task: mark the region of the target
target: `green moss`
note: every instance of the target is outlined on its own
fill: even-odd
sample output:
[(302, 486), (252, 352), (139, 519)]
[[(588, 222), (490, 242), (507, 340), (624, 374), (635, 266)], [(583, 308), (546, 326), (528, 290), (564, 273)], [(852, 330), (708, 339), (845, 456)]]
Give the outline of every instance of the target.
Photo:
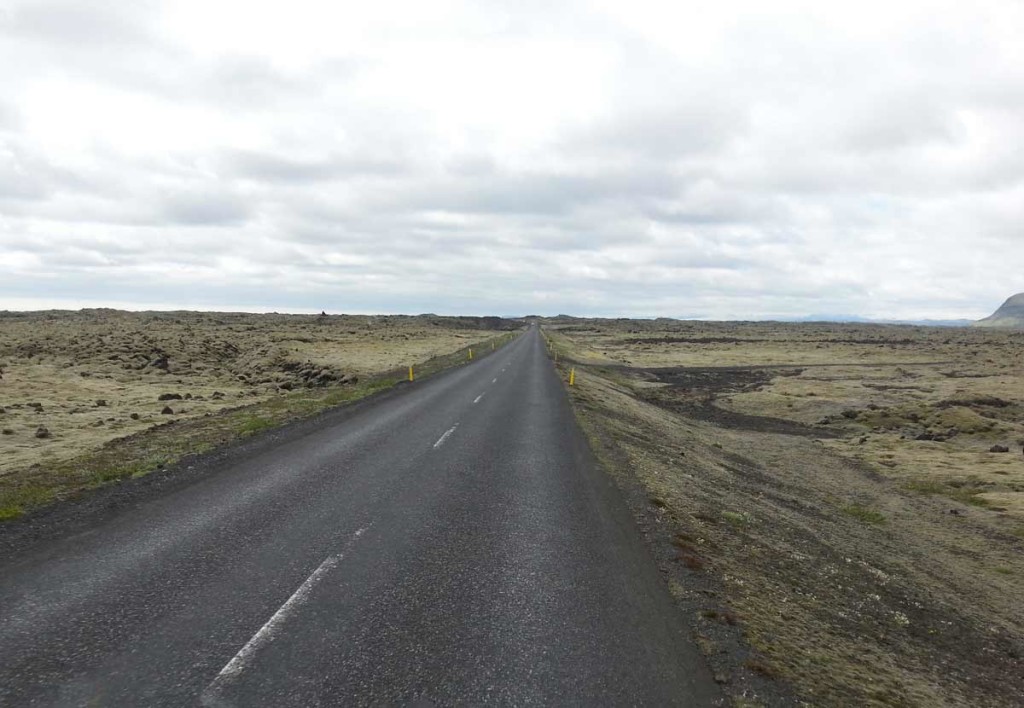
[(751, 521), (749, 515), (743, 513), (728, 511), (724, 511), (720, 514), (724, 520), (731, 525), (738, 528), (748, 525)]
[(935, 480), (921, 479), (907, 482), (902, 486), (906, 490), (928, 495), (940, 495), (968, 505), (983, 507), (991, 506), (988, 501), (978, 496), (984, 491), (971, 485), (971, 480), (964, 481), (954, 480), (944, 483)]
[(235, 431), (241, 435), (252, 435), (271, 428), (275, 425), (274, 421), (268, 418), (259, 416), (248, 416), (236, 425)]
[(125, 465), (106, 469), (102, 469), (95, 472), (92, 479), (97, 486), (116, 481), (133, 476), (137, 470), (136, 465)]
[(961, 406), (954, 406), (935, 413), (929, 422), (934, 427), (941, 429), (955, 428), (964, 433), (976, 433), (990, 430), (995, 426), (995, 422), (980, 415), (972, 409)]
[(856, 504), (851, 504), (840, 508), (843, 513), (864, 523), (875, 525), (882, 524), (886, 522), (885, 516), (876, 510)]
[(18, 518), (32, 508), (49, 502), (54, 496), (53, 490), (43, 486), (27, 485), (21, 485), (4, 492), (0, 497), (0, 522)]
[(924, 494), (944, 494), (947, 488), (938, 481), (930, 480), (913, 480), (904, 484), (903, 488), (908, 491), (912, 491)]
[(15, 519), (23, 515), (25, 510), (21, 507), (16, 505), (7, 505), (9, 506), (0, 507), (0, 521), (5, 521)]

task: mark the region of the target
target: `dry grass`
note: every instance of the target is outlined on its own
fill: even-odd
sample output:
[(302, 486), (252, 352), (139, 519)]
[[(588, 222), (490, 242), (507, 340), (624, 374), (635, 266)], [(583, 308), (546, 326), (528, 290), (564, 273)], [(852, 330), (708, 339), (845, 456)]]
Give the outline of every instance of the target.
[(365, 395), (404, 377), (407, 366), (433, 360), (435, 368), (445, 355), (474, 346), (487, 347), (502, 334), (493, 327), (515, 326), (493, 318), (302, 316), (207, 313), (130, 313), (109, 311), (0, 313), (0, 463), (0, 518), (13, 518), (33, 507), (79, 490), (144, 473), (192, 452), (198, 452)]
[[(1024, 337), (1020, 333), (867, 326), (738, 324), (608, 321), (560, 321), (547, 330), (565, 365), (575, 360), (578, 384), (570, 390), (585, 429), (619, 474), (639, 481), (649, 497), (659, 499), (664, 540), (701, 559), (700, 576), (718, 583), (716, 592), (735, 612), (759, 658), (745, 667), (763, 677), (779, 675), (814, 705), (1020, 705), (1024, 700), (1024, 549), (1019, 501), (1024, 488), (1024, 464), (1016, 441), (1024, 436)], [(679, 577), (676, 596), (697, 603), (703, 597)], [(1017, 453), (988, 453), (995, 443), (1006, 444)], [(959, 429), (945, 440), (916, 440), (920, 434), (944, 436)], [(644, 369), (682, 366), (675, 374)], [(738, 684), (732, 697), (745, 699)]]
[[(772, 372), (766, 385), (745, 390), (715, 391), (715, 406), (726, 410), (823, 427), (840, 435), (823, 443), (832, 451), (867, 464), (888, 476), (909, 482), (927, 479), (944, 484), (949, 497), (963, 501), (963, 486), (973, 488), (975, 503), (989, 503), (1024, 521), (1024, 333), (985, 329), (956, 329), (846, 325), (808, 325), (634, 322), (602, 325), (571, 325), (558, 331), (571, 338), (573, 353), (591, 363), (621, 362), (634, 367), (783, 367)], [(988, 452), (995, 444), (1007, 447), (1011, 454)]]

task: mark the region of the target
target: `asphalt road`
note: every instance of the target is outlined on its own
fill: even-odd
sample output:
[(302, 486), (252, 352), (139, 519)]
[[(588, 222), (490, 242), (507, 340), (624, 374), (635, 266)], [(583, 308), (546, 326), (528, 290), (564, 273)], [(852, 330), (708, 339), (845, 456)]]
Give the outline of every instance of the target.
[(227, 462), (195, 481), (133, 506), (66, 537), (50, 539), (0, 566), (0, 705), (232, 705), (245, 706), (389, 704), (710, 705), (719, 695), (616, 489), (596, 466), (535, 328), (493, 354), (365, 405), (343, 420), (330, 422), (245, 459)]

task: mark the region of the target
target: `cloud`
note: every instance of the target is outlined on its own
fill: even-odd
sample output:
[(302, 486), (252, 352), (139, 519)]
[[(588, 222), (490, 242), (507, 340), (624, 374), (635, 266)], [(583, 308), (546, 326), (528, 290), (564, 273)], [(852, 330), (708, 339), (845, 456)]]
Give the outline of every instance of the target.
[(4, 101), (0, 100), (0, 131), (13, 131), (22, 128), (22, 123), (20, 115), (14, 106)]
[(244, 223), (251, 214), (250, 206), (241, 198), (228, 194), (212, 194), (196, 191), (171, 194), (162, 199), (159, 224), (174, 225), (238, 225)]
[(275, 309), (495, 313), (533, 312), (655, 316), (756, 317), (844, 311), (882, 317), (980, 317), (1024, 285), (1017, 265), (1024, 253), (1024, 56), (1024, 9), (1012, 0), (857, 4), (727, 2), (698, 8), (655, 2), (472, 3), (450, 0), (439, 6), (387, 1), (357, 8), (300, 0), (285, 6), (187, 0), (114, 4), (11, 0), (0, 18), (0, 308), (30, 302), (171, 304)]
[(275, 153), (246, 150), (230, 150), (219, 156), (218, 162), (224, 177), (272, 183), (303, 184), (311, 182), (330, 181), (360, 175), (386, 175), (399, 173), (402, 169), (402, 163), (369, 155), (345, 157), (337, 155), (317, 156), (304, 159)]
[(98, 47), (141, 43), (147, 39), (148, 32), (146, 28), (147, 3), (134, 3), (130, 6), (122, 7), (107, 3), (95, 3), (85, 4), (71, 0), (34, 0), (30, 2), (14, 3), (12, 8), (0, 17), (0, 26), (9, 37), (26, 38), (54, 46), (83, 45)]

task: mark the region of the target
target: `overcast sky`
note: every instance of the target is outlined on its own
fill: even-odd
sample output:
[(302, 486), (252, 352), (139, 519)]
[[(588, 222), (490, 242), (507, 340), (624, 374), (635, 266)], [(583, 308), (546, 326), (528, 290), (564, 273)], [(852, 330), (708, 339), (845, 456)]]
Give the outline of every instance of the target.
[(1024, 285), (1024, 2), (975, 1), (797, 2), (392, 2), (48, 1), (0, 0), (0, 309), (100, 306), (350, 312), (518, 313), (746, 318), (835, 313), (904, 318), (982, 317)]

